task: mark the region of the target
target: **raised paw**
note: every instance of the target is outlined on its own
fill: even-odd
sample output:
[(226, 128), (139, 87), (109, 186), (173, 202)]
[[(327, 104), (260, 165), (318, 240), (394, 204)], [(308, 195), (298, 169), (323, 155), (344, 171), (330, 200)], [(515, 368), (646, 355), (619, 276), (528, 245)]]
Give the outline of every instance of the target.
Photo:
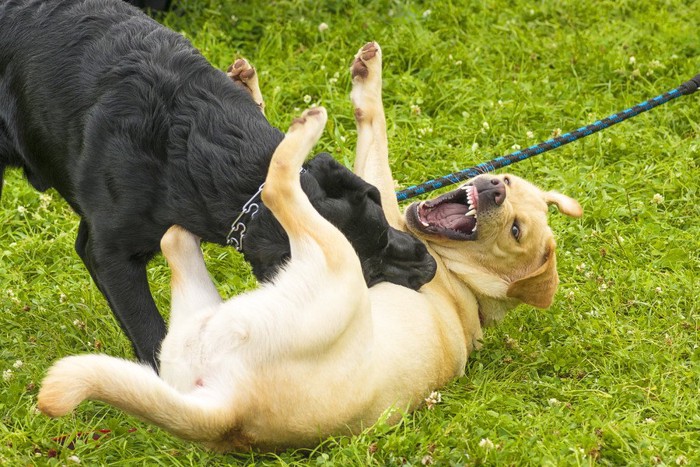
[(300, 117), (294, 119), (291, 124), (288, 133), (291, 134), (302, 130), (308, 138), (313, 140), (314, 144), (319, 139), (327, 120), (327, 113), (324, 107), (312, 107), (312, 108), (305, 110)]
[(381, 49), (376, 42), (369, 42), (362, 47), (355, 56), (354, 60), (351, 66), (351, 74), (353, 81), (358, 80), (364, 80), (374, 73), (380, 73), (381, 69)]
[(327, 118), (326, 110), (322, 107), (313, 107), (303, 112), (301, 116), (293, 120), (283, 140), (276, 149), (272, 157), (267, 176), (261, 195), (263, 201), (272, 211), (285, 228), (290, 227), (279, 217), (282, 212), (282, 202), (293, 203), (292, 199), (296, 196), (296, 202), (302, 197), (308, 200), (299, 186), (299, 170), (303, 162), (319, 139), (323, 131)]
[(260, 89), (258, 79), (258, 75), (254, 67), (244, 58), (239, 58), (227, 69), (227, 75), (233, 82), (247, 90), (251, 95), (256, 103), (264, 114), (264, 103)]
[(246, 87), (248, 82), (256, 75), (256, 71), (245, 58), (239, 58), (227, 69), (227, 74), (231, 80), (240, 85)]
[(357, 53), (351, 67), (352, 83), (351, 99), (355, 108), (354, 114), (358, 124), (362, 122), (370, 122), (377, 116), (382, 115), (381, 88), (381, 76), (382, 56), (381, 49), (376, 42), (369, 42), (362, 47)]

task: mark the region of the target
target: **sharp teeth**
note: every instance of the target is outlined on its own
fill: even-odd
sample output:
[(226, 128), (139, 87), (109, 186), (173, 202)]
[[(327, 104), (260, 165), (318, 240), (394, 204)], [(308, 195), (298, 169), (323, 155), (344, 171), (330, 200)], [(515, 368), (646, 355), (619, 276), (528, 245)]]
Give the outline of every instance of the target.
[(477, 230), (477, 226), (479, 225), (475, 225), (473, 229), (472, 228), (472, 233), (476, 232)]
[(426, 222), (422, 220), (421, 221), (422, 225), (425, 227), (429, 227), (429, 224)]
[(470, 211), (465, 214), (465, 216), (469, 217), (470, 216), (474, 216), (476, 215), (476, 211), (475, 209), (471, 209)]

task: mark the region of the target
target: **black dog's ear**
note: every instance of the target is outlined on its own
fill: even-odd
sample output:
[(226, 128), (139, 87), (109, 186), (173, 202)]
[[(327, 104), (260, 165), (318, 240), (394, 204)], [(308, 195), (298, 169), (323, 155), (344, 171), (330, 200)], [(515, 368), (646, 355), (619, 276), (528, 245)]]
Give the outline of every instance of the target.
[(363, 196), (367, 196), (370, 200), (381, 206), (381, 195), (379, 191), (375, 186), (368, 183), (367, 184), (366, 190)]
[[(318, 184), (328, 197), (335, 198), (345, 197), (349, 193), (365, 195), (368, 189), (374, 189), (374, 187), (355, 174), (349, 169), (337, 161), (329, 153), (320, 153), (312, 159), (307, 162), (306, 167)], [(374, 192), (370, 196), (374, 201), (376, 198)]]

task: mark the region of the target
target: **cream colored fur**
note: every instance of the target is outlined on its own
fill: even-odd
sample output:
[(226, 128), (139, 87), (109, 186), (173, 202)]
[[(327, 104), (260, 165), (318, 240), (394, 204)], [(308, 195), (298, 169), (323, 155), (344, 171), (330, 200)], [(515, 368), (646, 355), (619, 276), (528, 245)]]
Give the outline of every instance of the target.
[[(367, 290), (357, 256), (345, 238), (315, 211), (299, 186), (299, 167), (321, 134), (327, 117), (324, 108), (309, 109), (295, 121), (273, 156), (262, 198), (288, 232), (291, 244), (291, 261), (273, 283), (223, 302), (208, 276), (197, 238), (175, 226), (162, 239), (162, 249), (172, 270), (172, 310), (168, 333), (161, 350), (161, 377), (143, 365), (102, 355), (69, 356), (54, 364), (42, 384), (37, 406), (50, 417), (68, 414), (84, 399), (104, 401), (186, 439), (202, 442), (213, 448), (227, 450), (254, 447), (265, 449), (312, 445), (328, 435), (354, 433), (374, 423), (387, 409), (414, 410), (434, 390), (463, 373), (468, 355), (482, 337), (482, 324), (500, 319), (506, 311), (522, 301), (544, 307), (550, 303), (557, 283), (553, 238), (546, 221), (547, 204), (556, 203), (565, 214), (581, 215), (577, 202), (560, 194), (543, 192), (523, 180), (510, 176), (507, 197), (500, 209), (479, 221), (479, 240), (459, 241), (424, 234), (410, 225), (399, 211), (388, 161), (387, 138), (381, 98), (381, 50), (372, 42), (359, 51), (353, 66), (353, 97), (358, 125), (356, 172), (379, 187), (387, 217), (393, 226), (414, 232), (424, 240), (439, 264), (435, 279), (418, 291), (383, 282)], [(516, 214), (527, 230), (526, 242), (514, 242), (508, 230)]]

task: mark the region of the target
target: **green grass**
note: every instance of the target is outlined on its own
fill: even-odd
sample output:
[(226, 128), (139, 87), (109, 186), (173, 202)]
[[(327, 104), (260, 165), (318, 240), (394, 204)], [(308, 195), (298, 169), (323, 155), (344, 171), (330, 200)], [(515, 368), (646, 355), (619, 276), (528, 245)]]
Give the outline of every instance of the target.
[[(295, 465), (419, 465), (430, 460), (436, 465), (601, 465), (700, 464), (700, 341), (699, 278), (700, 95), (683, 98), (563, 148), (512, 167), (511, 171), (578, 198), (585, 216), (577, 221), (553, 213), (550, 220), (558, 237), (561, 284), (554, 306), (543, 312), (522, 305), (486, 334), (483, 349), (469, 360), (464, 377), (442, 389), (442, 403), (406, 417), (397, 428), (378, 424), (361, 435), (328, 440), (312, 451), (218, 455), (176, 439), (104, 405), (86, 402), (71, 416), (53, 421), (35, 412), (37, 387), (46, 369), (60, 356), (97, 351), (130, 358), (130, 346), (72, 248), (78, 219), (53, 190), (40, 197), (14, 169), (7, 172), (0, 214), (0, 370), (13, 372), (0, 382), (0, 462), (9, 465), (69, 464), (75, 455), (86, 465), (217, 465), (243, 463)], [(671, 89), (700, 72), (700, 7), (692, 0), (535, 2), (498, 0), (408, 3), (398, 0), (305, 2), (297, 0), (236, 2), (175, 0), (178, 9), (157, 19), (188, 37), (216, 67), (224, 69), (236, 55), (244, 55), (259, 69), (270, 122), (283, 129), (310, 102), (323, 104), (331, 115), (320, 146), (350, 166), (353, 159), (355, 129), (349, 97), (348, 67), (353, 53), (367, 40), (377, 40), (385, 51), (384, 88), (393, 169), (397, 180), (404, 186), (457, 170), (548, 138), (555, 129), (571, 130)], [(207, 246), (207, 261), (223, 295), (229, 296), (256, 285), (247, 267), (233, 250)], [(159, 258), (150, 269), (151, 286), (161, 309), (167, 310), (169, 274)], [(72, 451), (51, 439), (104, 428), (114, 433), (98, 442), (78, 440)], [(330, 26), (324, 33), (317, 29), (322, 21)]]

